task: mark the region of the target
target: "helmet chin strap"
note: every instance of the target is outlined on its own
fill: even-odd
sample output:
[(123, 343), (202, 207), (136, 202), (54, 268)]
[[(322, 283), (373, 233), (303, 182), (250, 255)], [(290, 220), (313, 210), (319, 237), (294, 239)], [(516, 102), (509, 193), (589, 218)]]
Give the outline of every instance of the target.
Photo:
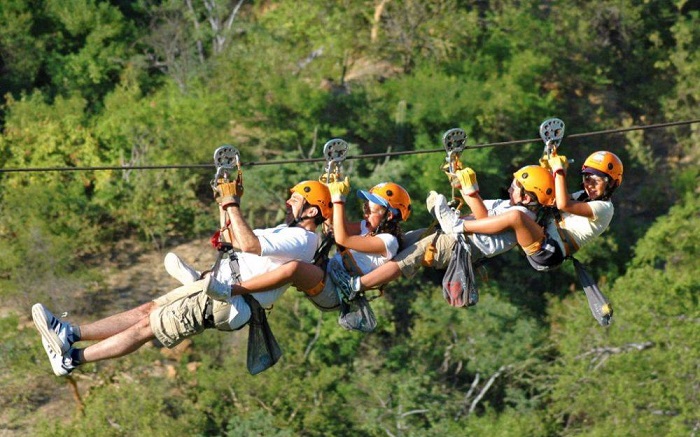
[(303, 221), (307, 219), (312, 219), (315, 217), (313, 216), (304, 216), (302, 212), (306, 209), (306, 205), (308, 205), (308, 201), (307, 203), (305, 199), (302, 205), (302, 210), (299, 217), (295, 217), (287, 223), (288, 228), (289, 227), (294, 227)]

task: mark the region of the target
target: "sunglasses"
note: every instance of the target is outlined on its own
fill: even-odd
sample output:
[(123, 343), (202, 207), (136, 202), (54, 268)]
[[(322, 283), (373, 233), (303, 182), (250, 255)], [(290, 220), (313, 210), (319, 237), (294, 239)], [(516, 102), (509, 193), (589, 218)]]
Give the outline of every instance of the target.
[(588, 183), (599, 184), (606, 182), (607, 182), (607, 178), (604, 178), (596, 175), (588, 174), (583, 174), (582, 178), (584, 183)]
[(382, 207), (380, 206), (373, 210), (370, 207), (369, 202), (364, 202), (363, 205), (363, 211), (366, 216), (372, 215), (373, 214), (380, 215), (384, 214), (386, 210)]

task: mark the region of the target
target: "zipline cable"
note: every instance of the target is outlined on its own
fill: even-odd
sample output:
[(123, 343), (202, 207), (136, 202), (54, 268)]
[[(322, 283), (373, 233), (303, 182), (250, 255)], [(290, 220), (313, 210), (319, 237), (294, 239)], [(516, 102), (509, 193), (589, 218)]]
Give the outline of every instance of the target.
[[(211, 169), (213, 164), (192, 164), (188, 165), (154, 165), (132, 166), (102, 166), (80, 167), (44, 167), (22, 168), (0, 168), (0, 173), (23, 172), (46, 172), (55, 171), (59, 172), (80, 171), (125, 170), (187, 169)], [(700, 119), (688, 120), (640, 126), (635, 126), (567, 135), (564, 138), (583, 138), (593, 136), (619, 134), (639, 130), (647, 130), (700, 123)], [(444, 148), (423, 150), (388, 152), (349, 156), (345, 159), (367, 159), (409, 155), (436, 153), (444, 153)], [(256, 162), (242, 162), (241, 166), (247, 167), (254, 166), (325, 162), (325, 158), (303, 158), (299, 159)], [(534, 139), (514, 140), (502, 142), (468, 145), (464, 149), (475, 149), (541, 142), (541, 138)]]

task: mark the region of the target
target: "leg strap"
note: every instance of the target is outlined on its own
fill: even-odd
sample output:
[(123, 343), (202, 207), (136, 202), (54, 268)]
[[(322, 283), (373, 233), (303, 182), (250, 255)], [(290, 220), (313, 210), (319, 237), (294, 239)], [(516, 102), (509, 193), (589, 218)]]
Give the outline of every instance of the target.
[(530, 256), (536, 253), (541, 250), (543, 241), (537, 241), (535, 242), (522, 248), (527, 256)]
[(306, 295), (311, 296), (315, 296), (319, 294), (323, 291), (325, 284), (323, 280), (322, 280), (312, 288), (307, 290), (303, 290)]

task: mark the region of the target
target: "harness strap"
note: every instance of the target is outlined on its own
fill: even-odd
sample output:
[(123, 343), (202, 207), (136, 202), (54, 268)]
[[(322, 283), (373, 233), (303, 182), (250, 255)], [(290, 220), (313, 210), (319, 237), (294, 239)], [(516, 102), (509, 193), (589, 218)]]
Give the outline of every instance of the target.
[(553, 216), (557, 230), (561, 239), (564, 244), (565, 253), (565, 257), (570, 257), (579, 250), (579, 246), (571, 235), (563, 226), (564, 222), (558, 209), (553, 209)]
[(427, 247), (422, 260), (422, 265), (425, 267), (432, 267), (435, 260), (435, 256), (437, 252), (436, 243), (442, 231), (442, 230), (438, 229), (435, 234), (431, 242), (428, 247)]
[[(349, 249), (343, 247), (340, 253), (342, 262), (345, 269), (349, 273), (354, 276), (362, 276), (363, 273), (357, 264), (352, 254)], [(368, 299), (373, 300), (382, 296), (384, 293), (383, 289), (384, 285), (377, 287), (380, 294)]]
[(363, 273), (357, 264), (350, 250), (343, 248), (340, 253), (341, 257), (344, 267), (351, 275), (356, 276), (362, 276)]

